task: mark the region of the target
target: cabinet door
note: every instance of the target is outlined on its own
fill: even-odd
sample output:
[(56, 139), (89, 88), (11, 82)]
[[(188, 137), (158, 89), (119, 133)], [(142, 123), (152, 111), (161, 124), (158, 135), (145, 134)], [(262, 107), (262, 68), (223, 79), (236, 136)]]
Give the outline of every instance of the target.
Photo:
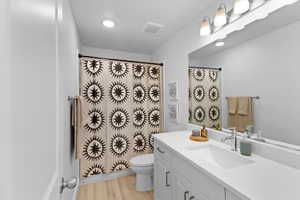
[(208, 200), (196, 193), (197, 191), (198, 190), (193, 190), (192, 186), (189, 180), (185, 177), (177, 173), (175, 177), (172, 178), (174, 178), (173, 182), (174, 184), (173, 189), (174, 199), (177, 200)]
[(190, 196), (190, 193), (188, 183), (187, 183), (183, 180), (182, 179), (180, 180), (177, 176), (174, 180), (174, 188), (173, 186), (174, 198), (176, 200), (189, 200)]
[(176, 175), (180, 174), (181, 175), (177, 177), (184, 177), (191, 183), (191, 187), (192, 195), (194, 195), (197, 199), (212, 200), (225, 200), (224, 187), (216, 182), (212, 179), (200, 171), (193, 167), (190, 163), (183, 161), (183, 159), (174, 155), (172, 158), (172, 165), (174, 166), (176, 173)]
[(178, 173), (175, 174), (177, 175), (173, 177), (174, 179), (173, 183), (174, 183), (173, 189), (174, 199), (177, 200), (207, 200), (205, 199), (199, 198), (199, 196), (195, 195), (193, 190), (192, 189), (190, 181), (185, 177), (181, 175)]
[(155, 160), (154, 169), (154, 187), (155, 199), (158, 200), (170, 200), (172, 199), (171, 180), (171, 173), (160, 160)]

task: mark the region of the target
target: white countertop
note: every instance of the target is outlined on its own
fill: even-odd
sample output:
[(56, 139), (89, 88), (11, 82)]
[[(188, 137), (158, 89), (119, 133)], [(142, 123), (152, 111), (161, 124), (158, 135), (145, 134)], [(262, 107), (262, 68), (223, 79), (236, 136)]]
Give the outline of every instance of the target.
[[(257, 155), (252, 154), (252, 156), (246, 158), (255, 162), (230, 169), (224, 169), (210, 164), (185, 148), (187, 146), (196, 144), (199, 145), (203, 145), (212, 144), (225, 149), (230, 150), (230, 146), (224, 144), (211, 139), (207, 142), (202, 143), (189, 140), (190, 131), (179, 131), (177, 132), (172, 132), (155, 135), (155, 137), (161, 142), (167, 145), (169, 148), (178, 153), (183, 157), (190, 161), (192, 165), (206, 174), (225, 187), (233, 192), (238, 193), (242, 196), (252, 200), (300, 200), (300, 170), (269, 160)], [(240, 155), (238, 151), (236, 154)]]

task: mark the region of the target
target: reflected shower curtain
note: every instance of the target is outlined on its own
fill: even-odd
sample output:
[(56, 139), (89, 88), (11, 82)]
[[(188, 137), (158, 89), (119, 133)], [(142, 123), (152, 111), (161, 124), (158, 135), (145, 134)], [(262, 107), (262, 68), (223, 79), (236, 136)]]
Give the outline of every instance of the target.
[(212, 69), (201, 68), (193, 67), (189, 67), (189, 122), (194, 124), (205, 125), (206, 127), (218, 129), (222, 127), (221, 124), (221, 110), (220, 87), (220, 72), (217, 68), (216, 70)]
[(80, 62), (81, 70), (80, 93), (83, 98), (84, 103), (82, 114), (84, 119), (82, 125), (82, 130), (80, 135), (78, 144), (80, 161), (80, 171), (81, 177), (87, 177), (99, 174), (111, 173), (120, 170), (124, 170), (129, 168), (129, 160), (133, 157), (137, 155), (151, 152), (153, 147), (153, 140), (152, 135), (160, 132), (161, 126), (161, 72), (161, 66), (157, 65), (128, 62), (122, 62), (115, 60), (100, 59), (87, 57), (81, 57)]

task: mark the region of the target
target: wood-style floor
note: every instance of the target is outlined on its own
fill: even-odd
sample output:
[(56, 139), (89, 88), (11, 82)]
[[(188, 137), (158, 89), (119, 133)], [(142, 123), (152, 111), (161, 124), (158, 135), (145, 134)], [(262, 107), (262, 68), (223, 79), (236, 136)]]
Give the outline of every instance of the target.
[(152, 191), (148, 192), (136, 192), (135, 187), (135, 175), (130, 175), (132, 176), (128, 176), (116, 179), (90, 184), (88, 184), (80, 186), (79, 199), (77, 200), (153, 200), (153, 193)]

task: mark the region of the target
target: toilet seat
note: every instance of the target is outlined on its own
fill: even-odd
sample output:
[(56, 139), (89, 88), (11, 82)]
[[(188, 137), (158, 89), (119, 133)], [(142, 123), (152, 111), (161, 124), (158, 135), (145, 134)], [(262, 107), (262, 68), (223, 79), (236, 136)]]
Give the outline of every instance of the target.
[(146, 154), (138, 156), (137, 156), (131, 159), (130, 162), (133, 166), (141, 167), (152, 166), (154, 162), (154, 158), (153, 154)]

